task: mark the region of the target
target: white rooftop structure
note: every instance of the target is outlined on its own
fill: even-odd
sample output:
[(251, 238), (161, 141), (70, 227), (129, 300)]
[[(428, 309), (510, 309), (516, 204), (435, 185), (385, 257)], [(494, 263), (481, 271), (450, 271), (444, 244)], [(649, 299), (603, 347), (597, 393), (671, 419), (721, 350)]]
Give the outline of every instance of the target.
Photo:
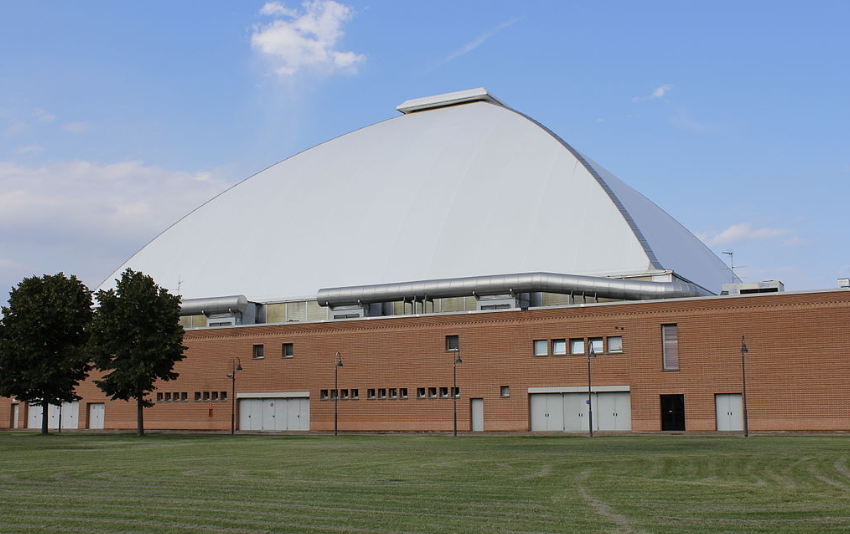
[(671, 273), (718, 294), (723, 284), (738, 281), (726, 265), (699, 240), (657, 206), (533, 120), (509, 108), (482, 89), (407, 101), (397, 108), (404, 114), (331, 140), (293, 156), (239, 183), (178, 221), (120, 266), (100, 288), (106, 289), (128, 267), (152, 276), (160, 285), (176, 289), (179, 279), (184, 299), (240, 294), (259, 302), (292, 298), (313, 298), (321, 288), (518, 273), (545, 272), (605, 277), (658, 276)]

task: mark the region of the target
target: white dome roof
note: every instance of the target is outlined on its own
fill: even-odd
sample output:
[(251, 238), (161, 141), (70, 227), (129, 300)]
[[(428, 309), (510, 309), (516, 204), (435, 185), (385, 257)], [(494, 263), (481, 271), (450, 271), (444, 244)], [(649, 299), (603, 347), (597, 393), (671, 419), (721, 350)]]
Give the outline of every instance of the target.
[(694, 236), (654, 204), (532, 120), (490, 98), (438, 107), (426, 104), (422, 109), (346, 134), (291, 157), (243, 181), (182, 218), (128, 260), (101, 287), (107, 289), (126, 267), (151, 275), (161, 286), (176, 287), (179, 278), (184, 299), (241, 293), (256, 301), (314, 296), (320, 288), (510, 273), (543, 272), (590, 275), (631, 275), (667, 269), (715, 293), (735, 278), (726, 265)]

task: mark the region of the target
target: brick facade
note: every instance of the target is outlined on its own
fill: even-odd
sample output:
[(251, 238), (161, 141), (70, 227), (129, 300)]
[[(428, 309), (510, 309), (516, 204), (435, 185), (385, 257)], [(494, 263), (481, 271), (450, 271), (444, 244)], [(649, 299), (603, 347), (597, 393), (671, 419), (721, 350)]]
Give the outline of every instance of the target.
[[(452, 429), (452, 399), (440, 397), (441, 388), (451, 388), (454, 353), (446, 352), (445, 337), (459, 335), (461, 362), (458, 366), (458, 425), (463, 432), (471, 428), (471, 399), (483, 399), (485, 431), (526, 431), (530, 429), (529, 388), (581, 388), (587, 386), (587, 355), (533, 356), (534, 340), (622, 337), (623, 349), (621, 353), (601, 353), (592, 361), (593, 386), (628, 386), (633, 431), (661, 431), (660, 395), (684, 394), (687, 431), (716, 431), (715, 394), (741, 393), (741, 335), (747, 336), (747, 395), (750, 431), (850, 430), (850, 290), (602, 304), (542, 309), (432, 315), (191, 330), (186, 333), (187, 358), (176, 366), (180, 379), (160, 385), (159, 393), (177, 393), (181, 401), (159, 402), (144, 414), (147, 429), (229, 430), (232, 398), (229, 374), (237, 356), (244, 370), (237, 372), (236, 392), (243, 394), (309, 392), (310, 431), (332, 431), (334, 401), (321, 399), (322, 390), (333, 390), (335, 353), (340, 352), (344, 366), (339, 369), (339, 389), (359, 389), (359, 399), (339, 400), (339, 428), (343, 431), (448, 431)], [(79, 428), (88, 428), (88, 403), (105, 403), (105, 428), (135, 429), (135, 404), (108, 401), (93, 384), (94, 375), (80, 387)], [(678, 324), (679, 371), (662, 369), (661, 326)], [(407, 399), (368, 399), (367, 390), (394, 389), (407, 388)], [(10, 399), (0, 399), (0, 428), (9, 428), (13, 417)], [(436, 388), (437, 398), (417, 398), (418, 388)], [(227, 400), (203, 400), (203, 392), (227, 393)], [(264, 345), (264, 359), (253, 359), (253, 345)], [(19, 406), (19, 427), (27, 426), (26, 407)], [(291, 342), (294, 356), (284, 359), (282, 344)], [(509, 396), (503, 396), (502, 386), (509, 387)]]

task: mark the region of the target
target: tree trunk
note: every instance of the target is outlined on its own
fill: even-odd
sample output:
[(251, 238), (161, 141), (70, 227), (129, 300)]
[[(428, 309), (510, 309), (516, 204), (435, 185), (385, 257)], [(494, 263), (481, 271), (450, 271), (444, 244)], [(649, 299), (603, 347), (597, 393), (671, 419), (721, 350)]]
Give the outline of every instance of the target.
[(48, 435), (48, 411), (49, 405), (47, 401), (42, 401), (42, 416), (41, 435)]
[(137, 432), (139, 436), (145, 436), (144, 432), (143, 409), (144, 409), (141, 395), (137, 399)]

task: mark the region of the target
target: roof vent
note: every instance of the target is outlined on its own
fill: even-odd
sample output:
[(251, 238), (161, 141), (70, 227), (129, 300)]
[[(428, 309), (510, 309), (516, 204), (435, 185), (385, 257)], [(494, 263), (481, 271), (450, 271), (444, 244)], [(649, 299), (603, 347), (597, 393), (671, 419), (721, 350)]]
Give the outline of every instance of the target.
[(483, 88), (467, 90), (449, 93), (408, 100), (404, 102), (395, 109), (405, 114), (432, 109), (462, 104), (478, 101), (483, 101), (504, 107), (506, 106)]

